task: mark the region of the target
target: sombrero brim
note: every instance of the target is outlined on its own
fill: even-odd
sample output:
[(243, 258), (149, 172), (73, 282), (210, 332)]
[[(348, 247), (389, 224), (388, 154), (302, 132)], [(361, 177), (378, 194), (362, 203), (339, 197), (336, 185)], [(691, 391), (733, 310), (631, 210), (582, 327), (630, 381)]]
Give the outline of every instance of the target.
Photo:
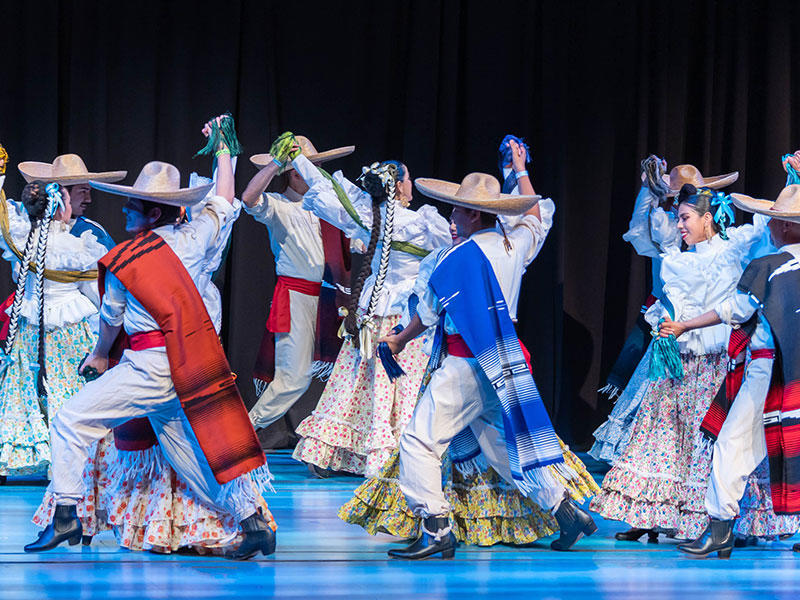
[(525, 213), (536, 205), (542, 197), (538, 195), (521, 195), (501, 194), (495, 199), (472, 199), (455, 196), (460, 187), (460, 184), (429, 178), (419, 178), (415, 180), (415, 187), (425, 196), (450, 204), (474, 210), (508, 216), (517, 216)]
[(27, 183), (38, 180), (48, 183), (54, 182), (63, 185), (75, 185), (85, 183), (89, 183), (90, 181), (113, 182), (123, 180), (127, 175), (127, 171), (92, 172), (68, 176), (53, 176), (52, 169), (52, 164), (33, 161), (26, 161), (19, 164), (17, 168)]
[[(353, 153), (356, 146), (346, 146), (310, 155), (306, 155), (306, 158), (313, 163), (322, 163), (343, 157)], [(272, 159), (268, 153), (252, 155), (249, 160), (258, 168), (262, 169), (271, 163)], [(279, 174), (284, 173), (294, 168), (290, 162), (279, 171)]]
[(185, 207), (194, 205), (203, 200), (214, 186), (214, 182), (207, 184), (190, 188), (183, 188), (178, 190), (166, 192), (149, 192), (135, 189), (134, 187), (130, 186), (94, 181), (89, 181), (91, 187), (95, 189), (115, 195), (145, 200), (158, 203)]
[[(704, 177), (701, 185), (695, 187), (704, 187), (712, 189), (719, 189), (732, 184), (738, 179), (739, 173), (737, 172), (732, 172), (727, 174), (710, 177)], [(680, 189), (671, 189), (667, 195), (669, 197), (676, 196), (680, 191)], [(669, 187), (670, 183), (669, 174), (664, 174), (662, 177), (663, 180)]]
[(735, 205), (743, 211), (760, 214), (773, 218), (798, 223), (800, 223), (800, 211), (796, 211), (786, 212), (773, 210), (775, 202), (763, 199), (758, 199), (742, 194), (734, 193), (730, 195)]

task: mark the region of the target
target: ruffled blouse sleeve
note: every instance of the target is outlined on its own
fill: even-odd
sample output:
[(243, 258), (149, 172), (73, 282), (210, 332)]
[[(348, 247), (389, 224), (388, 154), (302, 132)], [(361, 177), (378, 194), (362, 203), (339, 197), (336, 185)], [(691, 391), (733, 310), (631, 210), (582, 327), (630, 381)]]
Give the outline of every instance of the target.
[[(30, 223), (27, 213), (20, 203), (10, 200), (7, 203), (10, 236), (14, 244), (19, 251), (23, 252), (25, 247), (30, 229)], [(18, 260), (17, 256), (11, 251), (4, 237), (0, 235), (0, 243), (3, 249), (3, 259), (14, 262)]]
[(97, 268), (97, 261), (109, 251), (101, 244), (92, 232), (88, 231), (83, 232), (80, 237), (72, 235), (61, 222), (52, 223), (47, 246), (47, 250), (45, 262), (47, 268), (54, 270), (71, 271), (85, 271)]
[(628, 231), (623, 235), (623, 239), (631, 244), (639, 255), (656, 258), (669, 248), (680, 248), (680, 237), (677, 231), (677, 222), (673, 213), (665, 211), (660, 207), (648, 188), (643, 185), (636, 199)]
[(351, 203), (359, 219), (364, 226), (359, 225), (343, 206), (337, 195), (331, 182), (325, 178), (320, 178), (303, 172), (308, 170), (308, 165), (317, 170), (305, 157), (299, 156), (293, 163), (297, 169), (310, 185), (309, 189), (303, 197), (303, 208), (310, 211), (318, 217), (333, 225), (344, 232), (347, 237), (360, 240), (367, 245), (369, 241), (369, 232), (372, 222), (372, 199), (366, 192), (344, 177), (340, 170), (331, 176), (342, 187)]

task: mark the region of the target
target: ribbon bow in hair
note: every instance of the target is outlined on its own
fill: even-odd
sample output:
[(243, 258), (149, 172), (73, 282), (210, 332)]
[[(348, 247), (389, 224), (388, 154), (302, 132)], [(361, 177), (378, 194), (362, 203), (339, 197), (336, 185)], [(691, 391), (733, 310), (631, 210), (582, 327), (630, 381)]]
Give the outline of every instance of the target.
[(723, 239), (727, 239), (726, 231), (727, 227), (733, 223), (735, 219), (733, 208), (733, 203), (731, 197), (723, 192), (717, 191), (711, 191), (711, 199), (710, 203), (712, 207), (718, 207), (713, 216), (715, 222), (719, 225), (721, 230), (720, 234)]
[(65, 211), (65, 207), (59, 184), (55, 183), (50, 183), (46, 185), (45, 190), (48, 196), (48, 208), (50, 212), (50, 217), (53, 217), (57, 211), (59, 207)]

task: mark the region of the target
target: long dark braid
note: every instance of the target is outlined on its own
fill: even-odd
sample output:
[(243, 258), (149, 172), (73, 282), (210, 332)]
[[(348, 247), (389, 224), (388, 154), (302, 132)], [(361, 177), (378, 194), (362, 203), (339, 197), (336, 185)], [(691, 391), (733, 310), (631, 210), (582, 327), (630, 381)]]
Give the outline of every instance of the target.
[(380, 206), (384, 198), (372, 196), (372, 225), (369, 243), (358, 274), (351, 291), (348, 308), (348, 313), (344, 321), (346, 331), (353, 337), (355, 346), (359, 347), (357, 316), (361, 292), (366, 280), (372, 273), (372, 261), (376, 251), (382, 227), (382, 220)]
[[(364, 189), (369, 193), (373, 201), (372, 208), (373, 220), (370, 236), (370, 241), (359, 273), (351, 293), (347, 316), (344, 323), (346, 331), (355, 338), (354, 345), (360, 348), (359, 329), (361, 325), (358, 316), (360, 297), (365, 281), (372, 273), (372, 263), (378, 243), (382, 238), (384, 245), (381, 255), (380, 270), (372, 291), (366, 319), (371, 318), (385, 278), (391, 246), (396, 197), (396, 183), (405, 176), (405, 167), (397, 161), (389, 160), (379, 164), (375, 163), (369, 167), (364, 167), (359, 181)], [(380, 205), (386, 203), (386, 221), (382, 223)]]

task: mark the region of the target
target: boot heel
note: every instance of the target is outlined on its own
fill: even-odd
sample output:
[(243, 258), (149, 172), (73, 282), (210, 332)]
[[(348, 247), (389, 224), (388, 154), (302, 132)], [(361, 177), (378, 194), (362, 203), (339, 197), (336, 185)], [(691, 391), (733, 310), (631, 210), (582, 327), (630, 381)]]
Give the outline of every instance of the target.
[(731, 555), (732, 551), (733, 550), (729, 547), (718, 551), (718, 558), (723, 559), (729, 559)]
[(450, 559), (454, 558), (455, 550), (456, 549), (452, 547), (442, 551), (442, 558), (445, 559)]
[(583, 531), (584, 535), (589, 536), (593, 534), (598, 530), (598, 526), (592, 521), (584, 527)]
[(80, 533), (68, 539), (68, 545), (71, 546), (78, 545), (81, 541), (82, 537)]

